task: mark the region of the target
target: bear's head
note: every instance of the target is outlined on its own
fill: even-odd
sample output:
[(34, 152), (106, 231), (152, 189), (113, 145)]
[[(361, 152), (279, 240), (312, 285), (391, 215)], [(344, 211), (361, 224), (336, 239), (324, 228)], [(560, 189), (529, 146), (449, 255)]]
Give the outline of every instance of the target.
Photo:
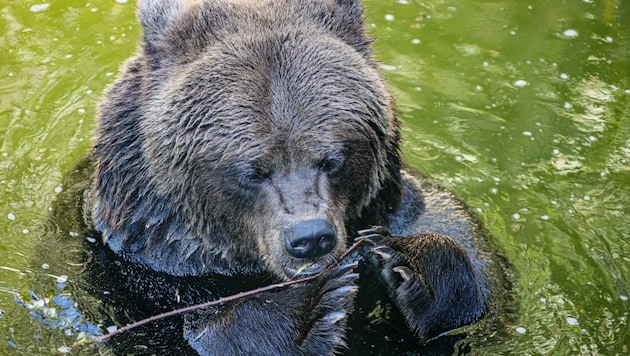
[(262, 268), (288, 279), (298, 273), (315, 273), (341, 255), (347, 246), (347, 233), (364, 223), (382, 224), (387, 209), (395, 209), (400, 193), (399, 124), (393, 113), (390, 96), (369, 53), (370, 40), (364, 32), (361, 8), (356, 0), (176, 1), (140, 0), (139, 16), (143, 29), (143, 45), (102, 105), (95, 151), (98, 164), (94, 216), (98, 226), (113, 249), (154, 268), (176, 274), (197, 274), (212, 271), (227, 273)]

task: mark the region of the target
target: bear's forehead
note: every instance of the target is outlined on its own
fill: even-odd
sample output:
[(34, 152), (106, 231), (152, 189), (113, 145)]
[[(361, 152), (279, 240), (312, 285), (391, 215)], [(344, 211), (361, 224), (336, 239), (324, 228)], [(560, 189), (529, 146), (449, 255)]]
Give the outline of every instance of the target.
[[(197, 116), (192, 118), (206, 124), (228, 122), (243, 121), (243, 131), (254, 129), (257, 134), (273, 133), (276, 138), (280, 132), (289, 133), (300, 132), (307, 136), (308, 131), (331, 134), (345, 128), (350, 129), (356, 124), (354, 119), (376, 115), (380, 111), (383, 89), (377, 75), (356, 53), (340, 42), (326, 41), (324, 46), (317, 43), (317, 39), (309, 41), (300, 37), (282, 40), (259, 36), (244, 43), (232, 44), (229, 39), (209, 49), (195, 61), (183, 65), (163, 86), (159, 101), (166, 104), (165, 108), (180, 115)], [(224, 126), (226, 130), (232, 130), (232, 124)], [(341, 51), (348, 51), (348, 55), (340, 56)]]

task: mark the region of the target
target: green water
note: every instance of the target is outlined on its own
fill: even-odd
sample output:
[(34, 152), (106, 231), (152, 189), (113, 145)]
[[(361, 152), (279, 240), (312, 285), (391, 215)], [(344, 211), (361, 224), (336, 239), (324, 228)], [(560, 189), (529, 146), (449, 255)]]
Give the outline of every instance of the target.
[[(407, 162), (456, 193), (475, 210), (513, 265), (517, 300), (516, 314), (498, 342), (473, 334), (467, 338), (476, 354), (545, 354), (622, 355), (630, 353), (630, 284), (630, 3), (624, 0), (540, 0), (524, 1), (492, 0), (408, 0), (386, 1), (366, 0), (368, 24), (379, 39), (375, 45), (405, 124), (403, 152)], [(52, 266), (64, 264), (69, 247), (47, 239), (57, 228), (46, 220), (49, 209), (60, 188), (62, 178), (89, 148), (96, 104), (102, 89), (116, 77), (120, 63), (132, 54), (139, 34), (133, 1), (57, 1), (48, 3), (4, 0), (0, 5), (0, 354), (48, 354), (77, 340), (36, 320), (13, 300), (16, 296), (29, 301), (31, 289), (40, 295), (53, 292), (58, 275)], [(35, 246), (48, 246), (43, 256), (33, 257)], [(81, 292), (78, 285), (68, 295)]]

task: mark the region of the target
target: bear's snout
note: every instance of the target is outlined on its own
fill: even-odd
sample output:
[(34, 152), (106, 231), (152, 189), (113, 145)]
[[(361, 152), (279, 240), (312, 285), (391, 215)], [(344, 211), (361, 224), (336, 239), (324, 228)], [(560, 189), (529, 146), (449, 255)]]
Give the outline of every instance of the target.
[(297, 258), (314, 258), (322, 256), (331, 252), (336, 247), (337, 239), (333, 224), (327, 220), (321, 219), (313, 219), (299, 222), (284, 232), (285, 248), (290, 255)]

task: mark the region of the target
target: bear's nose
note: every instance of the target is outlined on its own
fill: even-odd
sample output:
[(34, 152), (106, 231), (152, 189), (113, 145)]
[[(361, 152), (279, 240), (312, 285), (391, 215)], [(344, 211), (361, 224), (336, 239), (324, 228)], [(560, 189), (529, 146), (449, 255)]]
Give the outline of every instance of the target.
[(336, 234), (332, 225), (329, 221), (322, 219), (316, 219), (299, 222), (284, 232), (285, 247), (289, 254), (298, 258), (315, 258), (326, 254), (333, 250), (336, 244)]

